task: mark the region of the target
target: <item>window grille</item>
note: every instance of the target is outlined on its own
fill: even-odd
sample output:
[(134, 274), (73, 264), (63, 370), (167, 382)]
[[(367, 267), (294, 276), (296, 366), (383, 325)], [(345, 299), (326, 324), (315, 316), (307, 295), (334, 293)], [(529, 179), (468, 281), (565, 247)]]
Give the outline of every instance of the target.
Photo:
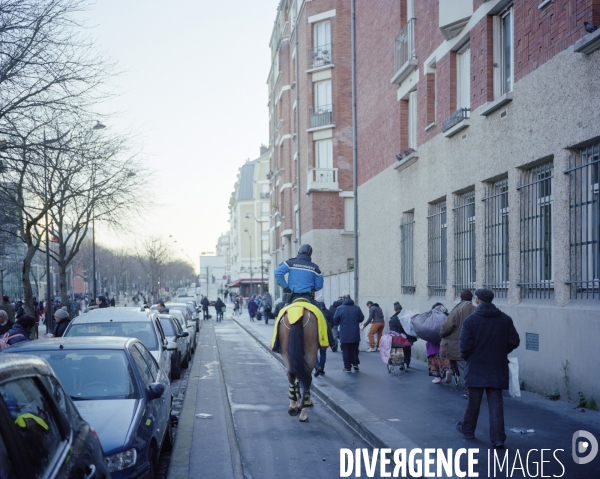
[(401, 240), (401, 286), (402, 294), (415, 294), (414, 263), (414, 212), (408, 212), (403, 214), (402, 222), (400, 226)]
[(485, 217), (484, 229), (485, 233), (484, 250), (485, 267), (484, 274), (484, 287), (493, 290), (496, 297), (507, 297), (509, 277), (509, 215), (508, 192), (508, 180), (504, 179), (488, 185), (484, 199)]
[(445, 296), (447, 276), (447, 237), (446, 200), (438, 203), (429, 205), (428, 224), (428, 288), (429, 296)]
[(550, 298), (553, 290), (553, 260), (552, 207), (553, 202), (552, 191), (553, 163), (547, 163), (528, 170), (524, 172), (521, 186), (519, 186), (520, 200), (520, 283), (522, 298)]
[(600, 299), (600, 214), (599, 203), (600, 165), (600, 143), (580, 149), (569, 159), (569, 168), (567, 172), (569, 179), (570, 271), (568, 283), (570, 287), (571, 298)]
[(456, 197), (454, 208), (454, 241), (455, 256), (454, 260), (455, 264), (455, 295), (459, 296), (461, 291), (465, 289), (473, 289), (475, 286), (476, 275), (475, 258), (475, 192), (471, 191)]

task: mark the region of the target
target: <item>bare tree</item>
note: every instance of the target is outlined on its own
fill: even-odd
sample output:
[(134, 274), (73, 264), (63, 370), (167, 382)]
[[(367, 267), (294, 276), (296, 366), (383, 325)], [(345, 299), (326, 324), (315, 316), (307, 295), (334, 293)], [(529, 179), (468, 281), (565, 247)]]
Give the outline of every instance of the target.
[(149, 292), (154, 298), (158, 293), (158, 282), (163, 278), (168, 266), (173, 260), (173, 252), (170, 244), (161, 237), (152, 236), (146, 239), (137, 246), (134, 254), (136, 258), (148, 277), (150, 286)]

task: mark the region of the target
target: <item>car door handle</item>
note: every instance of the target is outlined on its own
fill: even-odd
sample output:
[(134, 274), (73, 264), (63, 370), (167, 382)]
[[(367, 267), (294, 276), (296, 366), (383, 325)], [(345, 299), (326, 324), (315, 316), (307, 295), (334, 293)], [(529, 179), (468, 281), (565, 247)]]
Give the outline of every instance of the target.
[(91, 479), (95, 477), (96, 471), (96, 467), (94, 464), (90, 464), (88, 467), (90, 471), (90, 473), (86, 475), (84, 475), (84, 479)]

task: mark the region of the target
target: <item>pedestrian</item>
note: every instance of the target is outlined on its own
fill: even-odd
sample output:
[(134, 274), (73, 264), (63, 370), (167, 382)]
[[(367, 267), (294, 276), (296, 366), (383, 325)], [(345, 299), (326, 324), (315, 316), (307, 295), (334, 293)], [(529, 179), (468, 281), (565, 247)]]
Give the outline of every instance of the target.
[(220, 299), (222, 298), (218, 297), (214, 305), (216, 313), (216, 322), (221, 322), (223, 319), (223, 310), (225, 307), (225, 303)]
[(349, 294), (346, 294), (341, 305), (337, 309), (333, 321), (334, 324), (339, 325), (340, 340), (343, 356), (344, 372), (351, 372), (354, 366), (354, 371), (358, 372), (360, 363), (359, 356), (360, 332), (360, 325), (364, 320), (364, 315), (359, 307), (355, 305)]
[(15, 309), (15, 319), (17, 319), (22, 316), (25, 315), (25, 311), (23, 303), (20, 299), (19, 301), (16, 302)]
[(109, 306), (105, 296), (101, 295), (102, 296), (98, 296), (97, 300), (98, 308), (108, 308)]
[(53, 330), (53, 337), (62, 337), (65, 331), (71, 320), (70, 320), (68, 312), (63, 309), (58, 309), (54, 316), (56, 323)]
[(210, 303), (207, 297), (203, 297), (200, 303), (201, 303), (203, 315), (203, 320), (208, 320), (208, 311), (209, 303)]
[(256, 302), (253, 297), (250, 297), (248, 301), (248, 305), (247, 307), (250, 318), (250, 321), (254, 321), (258, 310), (258, 306)]
[(389, 330), (395, 332), (399, 334), (404, 334), (410, 342), (411, 346), (402, 347), (404, 355), (405, 371), (407, 370), (410, 364), (411, 360), (411, 351), (412, 345), (417, 339), (417, 338), (406, 333), (399, 320), (399, 315), (403, 308), (399, 302), (395, 302), (393, 306), (395, 313), (389, 320)]
[[(333, 340), (330, 326), (333, 321), (333, 319), (328, 310), (324, 302), (323, 296), (319, 296), (316, 301), (324, 316), (327, 324), (327, 328), (328, 338), (330, 346), (333, 344)], [(327, 347), (319, 347), (319, 349), (315, 365), (314, 372), (314, 376), (317, 377), (320, 375), (325, 375), (324, 369), (326, 361)]]
[(227, 299), (229, 295), (229, 291), (226, 289), (224, 293), (225, 302), (227, 302)]
[(163, 301), (159, 301), (157, 304), (157, 309), (160, 314), (169, 314), (169, 308), (166, 307), (164, 302)]
[(464, 372), (466, 365), (466, 361), (461, 357), (459, 341), (460, 339), (460, 334), (464, 320), (475, 311), (475, 307), (472, 302), (473, 295), (471, 291), (467, 289), (460, 292), (460, 302), (453, 308), (445, 322), (441, 325), (440, 335), (442, 339), (440, 346), (440, 358), (450, 360), (453, 368), (446, 370), (446, 384), (451, 383), (453, 371), (457, 371), (459, 375), (455, 375), (455, 384), (458, 385), (462, 376), (463, 380), (463, 397), (468, 398), (468, 391), (464, 384)]
[(477, 423), (484, 390), (487, 398), (489, 413), (490, 439), (494, 448), (504, 449), (506, 437), (504, 425), (504, 416), (502, 390), (508, 389), (509, 383), (508, 360), (507, 355), (519, 346), (520, 340), (511, 318), (496, 307), (493, 303), (494, 293), (488, 289), (478, 289), (475, 293), (476, 310), (464, 320), (460, 336), (460, 349), (462, 357), (467, 361), (465, 372), (465, 385), (469, 391), (468, 401), (463, 419), (456, 424), (456, 428), (468, 438), (473, 438)]
[(272, 297), (266, 290), (261, 299), (261, 303), (260, 305), (261, 309), (261, 313), (267, 325), (269, 320), (272, 313)]
[(4, 295), (3, 297), (2, 295), (2, 300), (0, 303), (0, 310), (4, 310), (7, 314), (8, 316), (8, 320), (14, 322), (15, 318), (15, 310), (14, 306), (10, 303), (9, 298), (8, 296)]
[[(370, 346), (366, 351), (369, 352), (375, 352), (379, 350), (379, 343), (385, 326), (385, 322), (382, 310), (377, 303), (373, 303), (372, 301), (368, 301), (366, 304), (369, 311), (369, 315), (367, 321), (361, 326), (362, 330), (372, 322), (368, 335), (368, 339)], [(375, 342), (375, 335), (377, 336), (377, 340)]]
[[(449, 359), (441, 359), (439, 354), (440, 350), (440, 344), (432, 343), (426, 340), (426, 351), (429, 375), (433, 377), (432, 384), (440, 384), (450, 370), (453, 375), (456, 372), (452, 370), (452, 365)], [(448, 312), (442, 303), (437, 302), (432, 306), (432, 310), (437, 309), (447, 316)]]
[[(339, 325), (332, 324), (332, 328), (331, 328), (333, 340), (333, 344), (331, 346), (333, 352), (337, 352), (338, 347), (339, 343)], [(343, 297), (339, 296), (338, 299), (333, 302), (329, 309), (330, 316), (333, 318), (337, 309), (343, 302)]]
[(0, 310), (0, 336), (5, 334), (6, 333), (13, 327), (14, 323), (15, 322), (8, 320), (8, 315), (5, 310)]
[(115, 305), (116, 307), (115, 300), (114, 296), (110, 298), (110, 307), (115, 307)]
[[(311, 258), (313, 250), (309, 244), (304, 244), (299, 247), (297, 256), (281, 263), (274, 271), (274, 275), (277, 283), (283, 289), (284, 295), (283, 297), (286, 304), (293, 302), (296, 298), (304, 298), (317, 305), (313, 298), (315, 293), (323, 288), (324, 280), (318, 265), (312, 262)], [(288, 274), (287, 282), (284, 276)]]
[(9, 345), (12, 345), (20, 342), (29, 341), (30, 339), (30, 335), (35, 325), (35, 318), (25, 315), (19, 318), (8, 332), (9, 337), (17, 335), (8, 341)]

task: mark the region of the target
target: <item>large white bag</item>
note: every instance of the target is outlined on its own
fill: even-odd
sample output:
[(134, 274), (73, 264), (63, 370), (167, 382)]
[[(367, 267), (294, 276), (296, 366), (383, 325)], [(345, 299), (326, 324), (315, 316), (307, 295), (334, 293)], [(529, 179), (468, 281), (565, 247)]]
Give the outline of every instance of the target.
[(410, 319), (414, 316), (418, 314), (418, 311), (412, 311), (403, 309), (398, 316), (400, 323), (406, 334), (410, 336), (417, 337), (417, 335)]
[(518, 358), (514, 357), (508, 357), (509, 365), (509, 393), (511, 397), (521, 397), (519, 377), (519, 369)]

